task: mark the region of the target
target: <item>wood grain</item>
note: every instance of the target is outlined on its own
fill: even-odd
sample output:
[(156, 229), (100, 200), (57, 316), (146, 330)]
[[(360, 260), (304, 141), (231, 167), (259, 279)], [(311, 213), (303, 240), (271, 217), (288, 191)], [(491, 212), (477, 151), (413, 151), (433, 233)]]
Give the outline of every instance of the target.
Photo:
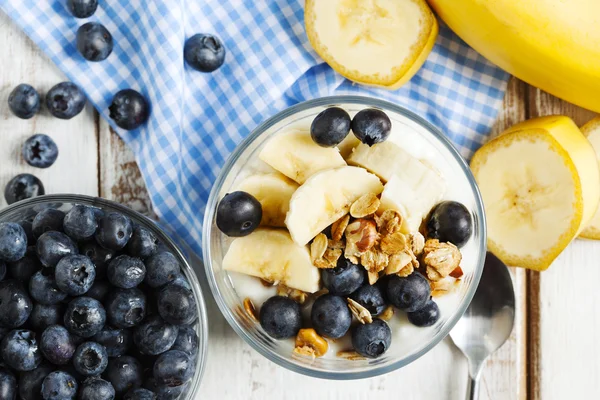
[[(560, 255), (548, 270), (541, 273), (528, 271), (529, 310), (530, 314), (529, 333), (530, 358), (529, 363), (529, 399), (534, 400), (594, 399), (600, 398), (600, 385), (598, 381), (600, 374), (600, 348), (597, 343), (600, 336), (600, 322), (597, 312), (600, 308), (600, 295), (595, 284), (600, 280), (600, 269), (597, 261), (600, 256), (600, 242), (585, 240), (576, 240)], [(568, 103), (535, 88), (529, 87), (529, 109), (531, 117), (551, 115), (568, 115), (580, 126), (592, 118), (594, 113)]]
[[(23, 120), (14, 116), (8, 108), (7, 99), (14, 87), (21, 83), (28, 83), (35, 87), (42, 96), (54, 85), (65, 80), (63, 75), (11, 21), (4, 13), (0, 12), (0, 59), (2, 63), (0, 70), (0, 192), (0, 207), (4, 207), (6, 203), (3, 194), (6, 183), (18, 173), (32, 173), (42, 181), (47, 193), (74, 193), (98, 195), (98, 182), (97, 133), (93, 109), (89, 104), (82, 113), (70, 120), (62, 120), (52, 117), (43, 106), (40, 114), (29, 120)], [(34, 168), (26, 164), (21, 155), (22, 145), (27, 138), (36, 133), (45, 133), (54, 139), (59, 148), (59, 156), (54, 165), (47, 169)]]

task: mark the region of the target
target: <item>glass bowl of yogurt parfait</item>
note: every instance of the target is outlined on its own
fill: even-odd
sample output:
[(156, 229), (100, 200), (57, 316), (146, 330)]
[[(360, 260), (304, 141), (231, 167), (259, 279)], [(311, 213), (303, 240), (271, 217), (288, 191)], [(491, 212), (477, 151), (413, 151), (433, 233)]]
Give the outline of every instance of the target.
[(293, 371), (320, 378), (335, 379), (356, 379), (379, 375), (407, 365), (434, 347), (449, 333), (472, 299), (482, 272), (486, 248), (485, 220), (481, 196), (467, 164), (440, 130), (408, 110), (378, 99), (353, 96), (337, 96), (308, 101), (284, 110), (259, 126), (231, 155), (217, 179), (210, 196), (203, 226), (203, 255), (209, 283), (218, 306), (233, 329), (256, 350), (274, 362)]

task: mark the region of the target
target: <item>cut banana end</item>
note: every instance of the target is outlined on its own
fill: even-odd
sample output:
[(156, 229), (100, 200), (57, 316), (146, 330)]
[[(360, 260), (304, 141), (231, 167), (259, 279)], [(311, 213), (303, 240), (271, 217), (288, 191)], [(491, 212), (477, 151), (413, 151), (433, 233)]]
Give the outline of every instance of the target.
[(300, 184), (302, 184), (312, 175), (321, 170), (338, 167), (347, 165), (337, 148), (325, 148), (318, 145), (312, 140), (309, 131), (303, 130), (292, 130), (285, 132), (279, 133), (268, 141), (260, 153), (259, 158), (281, 173)]
[[(597, 159), (600, 160), (600, 117), (596, 117), (581, 128), (582, 133), (585, 135), (592, 145), (596, 153)], [(586, 227), (580, 232), (580, 237), (588, 239), (600, 240), (600, 206)]]
[(382, 192), (383, 186), (378, 177), (361, 168), (347, 166), (319, 172), (307, 180), (294, 194), (290, 202), (290, 207), (286, 219), (286, 225), (294, 241), (300, 245), (305, 245), (320, 232), (343, 216), (347, 214), (352, 203), (364, 194), (371, 193), (378, 195)]
[(547, 269), (553, 261), (579, 233), (586, 222), (590, 220), (597, 207), (600, 196), (600, 176), (594, 149), (569, 117), (553, 116), (530, 120), (513, 127), (478, 150), (473, 157), (471, 167), (480, 189), (485, 207), (488, 227), (488, 248), (508, 265), (519, 266), (541, 271)]
[(439, 29), (437, 21), (425, 0), (305, 0), (305, 21), (308, 38), (316, 52), (336, 71), (345, 77), (358, 83), (382, 87), (393, 90), (398, 88), (408, 81), (423, 64), (434, 45)]
[(237, 238), (232, 242), (223, 260), (223, 268), (228, 271), (233, 271), (261, 278), (270, 282), (280, 282), (288, 287), (310, 293), (318, 291), (320, 287), (320, 272), (313, 264), (310, 258), (309, 249), (305, 246), (301, 246), (293, 242), (288, 232), (284, 230), (259, 228), (248, 236)]
[(255, 197), (261, 203), (262, 209), (262, 216), (261, 225), (285, 228), (285, 221), (286, 215), (289, 209), (289, 203), (293, 194), (299, 186), (298, 184), (279, 173), (272, 173), (270, 174), (259, 174), (250, 176), (244, 179), (239, 185), (237, 190), (245, 191)]

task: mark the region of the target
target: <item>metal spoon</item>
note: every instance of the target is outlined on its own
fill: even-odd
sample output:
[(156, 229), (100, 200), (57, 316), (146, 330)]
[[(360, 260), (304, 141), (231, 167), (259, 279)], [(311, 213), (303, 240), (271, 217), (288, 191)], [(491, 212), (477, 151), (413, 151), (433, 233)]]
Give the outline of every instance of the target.
[(457, 347), (461, 350), (468, 360), (470, 380), (467, 389), (467, 399), (476, 400), (479, 396), (479, 380), (485, 360), (503, 345), (509, 337), (513, 328), (515, 312), (515, 294), (509, 270), (496, 256), (488, 252), (486, 258), (482, 275), (480, 282), (472, 301), (463, 316), (451, 331), (450, 336)]

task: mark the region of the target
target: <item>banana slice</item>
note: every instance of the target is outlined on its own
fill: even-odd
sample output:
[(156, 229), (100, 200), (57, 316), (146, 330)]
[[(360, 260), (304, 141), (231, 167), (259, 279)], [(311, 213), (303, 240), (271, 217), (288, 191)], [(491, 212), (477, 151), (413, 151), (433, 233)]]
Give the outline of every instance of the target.
[(293, 194), (299, 186), (298, 184), (279, 173), (272, 173), (270, 174), (259, 174), (250, 176), (244, 179), (238, 186), (238, 190), (244, 191), (254, 196), (262, 204), (262, 216), (261, 225), (266, 226), (281, 227), (285, 227), (285, 218), (289, 208), (289, 203)]
[(357, 147), (361, 142), (354, 134), (350, 133), (342, 142), (338, 144), (337, 148), (338, 148), (341, 155), (346, 161), (352, 153), (353, 149)]
[[(592, 145), (596, 153), (597, 159), (600, 160), (600, 117), (596, 117), (581, 128), (582, 133), (585, 135)], [(600, 240), (600, 207), (596, 212), (587, 226), (581, 231), (580, 237), (589, 239)]]
[(305, 245), (325, 228), (346, 214), (353, 202), (363, 195), (369, 193), (377, 195), (382, 193), (383, 187), (378, 177), (361, 168), (347, 166), (319, 172), (306, 181), (294, 194), (290, 202), (290, 208), (285, 222), (294, 241), (300, 245)]
[(237, 238), (232, 242), (223, 260), (223, 268), (228, 271), (233, 271), (261, 278), (270, 282), (279, 282), (291, 288), (300, 290), (312, 294), (320, 289), (320, 275), (318, 269), (312, 264), (308, 248), (294, 243), (287, 231), (283, 230), (263, 228), (259, 228), (248, 236)]
[(401, 230), (405, 233), (418, 232), (423, 220), (434, 206), (441, 200), (445, 192), (446, 185), (441, 176), (431, 169), (429, 173), (423, 174), (417, 184), (410, 184), (395, 174), (385, 185), (381, 197), (381, 204), (378, 212), (382, 212), (388, 209), (393, 209), (399, 212), (403, 218)]
[(325, 148), (318, 145), (312, 140), (309, 131), (299, 130), (291, 130), (291, 131), (279, 133), (268, 141), (260, 153), (259, 158), (281, 173), (300, 184), (302, 184), (312, 175), (321, 170), (338, 167), (347, 165), (337, 148)]
[(535, 119), (516, 125), (478, 150), (472, 159), (471, 166), (481, 192), (486, 211), (488, 226), (488, 248), (508, 265), (519, 266), (541, 271), (547, 269), (555, 259), (579, 233), (596, 211), (600, 195), (600, 176), (597, 159), (593, 148), (570, 118), (562, 116), (553, 116)]
[(392, 90), (398, 88), (408, 81), (422, 66), (434, 45), (439, 29), (436, 18), (424, 0), (305, 0), (305, 21), (308, 38), (316, 52), (336, 71), (345, 77), (358, 83), (383, 87)]

